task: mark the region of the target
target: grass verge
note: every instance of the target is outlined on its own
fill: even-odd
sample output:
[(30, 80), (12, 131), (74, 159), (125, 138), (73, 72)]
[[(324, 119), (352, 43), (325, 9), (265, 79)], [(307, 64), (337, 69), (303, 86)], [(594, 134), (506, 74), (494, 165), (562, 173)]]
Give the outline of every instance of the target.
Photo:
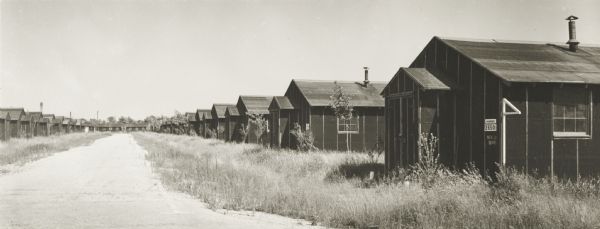
[(412, 170), (398, 170), (392, 175), (373, 181), (366, 179), (370, 171), (382, 171), (381, 160), (374, 160), (367, 155), (325, 152), (300, 153), (293, 151), (265, 149), (254, 145), (226, 143), (194, 137), (146, 133), (135, 133), (135, 139), (148, 151), (147, 158), (168, 187), (187, 193), (200, 199), (216, 209), (253, 210), (310, 220), (330, 227), (357, 228), (377, 227), (382, 228), (585, 228), (600, 228), (600, 181), (590, 180), (574, 183), (553, 181), (549, 179), (536, 179), (508, 170), (502, 172), (493, 184), (481, 178), (475, 170), (454, 172), (441, 168)]
[(19, 166), (24, 164), (50, 155), (54, 153), (67, 150), (74, 147), (90, 144), (97, 139), (111, 135), (107, 133), (75, 133), (71, 134), (55, 136), (16, 139), (12, 139), (7, 142), (0, 142), (0, 174), (9, 172), (10, 171), (9, 167)]

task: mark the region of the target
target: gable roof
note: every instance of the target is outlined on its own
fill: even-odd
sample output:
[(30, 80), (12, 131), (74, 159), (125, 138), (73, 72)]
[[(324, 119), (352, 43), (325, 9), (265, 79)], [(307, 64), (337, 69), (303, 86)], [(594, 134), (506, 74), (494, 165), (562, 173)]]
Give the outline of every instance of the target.
[(24, 108), (0, 108), (0, 111), (4, 111), (9, 113), (10, 115), (10, 120), (13, 121), (17, 121), (22, 119), (21, 115), (22, 116), (26, 115), (25, 114)]
[(269, 114), (269, 109), (268, 111), (269, 106), (273, 99), (273, 96), (240, 96), (238, 100), (238, 105), (241, 105), (248, 113), (263, 114)]
[(477, 40), (446, 38), (433, 37), (437, 39), (473, 61), (503, 80), (508, 82), (571, 83), (600, 84), (600, 47), (592, 46), (579, 45), (577, 52), (569, 51), (567, 46), (560, 44), (555, 44), (528, 42), (512, 41), (482, 40)]
[(295, 109), (294, 107), (287, 96), (277, 96), (273, 97), (272, 101), (269, 107), (269, 110), (278, 110), (276, 109), (283, 110), (291, 110)]
[(226, 108), (230, 106), (236, 106), (233, 104), (213, 104), (212, 111), (217, 114), (217, 118), (225, 118), (225, 116)]
[(30, 122), (35, 121), (35, 117), (29, 112), (25, 112), (25, 116), (24, 114), (21, 118), (22, 123), (23, 122)]
[(186, 112), (185, 115), (187, 119), (188, 122), (195, 122), (197, 121), (196, 117), (196, 113), (194, 112)]
[(212, 120), (212, 113), (210, 112), (206, 113), (204, 113), (203, 116), (203, 120)]
[(212, 110), (206, 109), (197, 109), (196, 112), (196, 117), (198, 121), (201, 121), (205, 119), (204, 116), (206, 114), (210, 115), (211, 111)]
[(237, 108), (238, 107), (232, 106), (230, 106), (226, 108), (226, 116), (240, 116), (240, 114)]
[(42, 116), (45, 118), (49, 118), (51, 120), (55, 118), (55, 115), (53, 114), (43, 114)]
[(6, 111), (0, 110), (0, 119), (1, 119), (5, 120), (10, 119), (10, 115), (8, 111)]
[(371, 81), (366, 88), (362, 82), (344, 81), (335, 81), (312, 80), (298, 80), (294, 79), (289, 86), (295, 85), (299, 90), (310, 106), (330, 106), (330, 97), (333, 93), (333, 89), (335, 85), (335, 82), (343, 88), (343, 92), (350, 97), (352, 106), (359, 107), (383, 107), (385, 104), (384, 99), (380, 94), (386, 85), (387, 82)]
[(33, 117), (34, 121), (42, 122), (46, 122), (43, 119), (43, 117), (42, 112), (26, 112), (29, 114)]
[(62, 124), (64, 119), (65, 119), (64, 116), (55, 116), (53, 120), (53, 123), (58, 124)]
[(419, 86), (425, 90), (449, 90), (456, 87), (454, 83), (447, 77), (443, 73), (439, 72), (432, 73), (430, 70), (423, 68), (401, 68), (400, 70), (416, 82)]

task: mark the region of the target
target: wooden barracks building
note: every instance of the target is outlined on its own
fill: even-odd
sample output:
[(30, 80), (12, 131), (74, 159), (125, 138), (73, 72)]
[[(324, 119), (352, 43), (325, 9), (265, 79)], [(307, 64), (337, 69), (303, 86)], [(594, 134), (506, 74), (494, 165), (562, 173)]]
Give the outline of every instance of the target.
[(368, 71), (365, 71), (365, 81), (361, 82), (345, 81), (336, 81), (343, 88), (343, 92), (351, 98), (351, 104), (354, 108), (354, 118), (348, 124), (342, 123), (336, 117), (330, 105), (330, 97), (333, 93), (335, 81), (307, 80), (292, 80), (286, 92), (284, 97), (275, 97), (269, 107), (272, 119), (271, 132), (272, 145), (276, 147), (294, 147), (290, 132), (296, 122), (304, 130), (310, 129), (314, 136), (314, 144), (318, 149), (335, 150), (346, 150), (346, 134), (349, 132), (350, 150), (355, 151), (373, 150), (383, 143), (385, 126), (384, 119), (384, 99), (380, 94), (385, 86), (385, 82), (368, 82)]
[(418, 160), (418, 138), (421, 133), (430, 133), (439, 137), (439, 155), (443, 163), (460, 168), (472, 161), (481, 171), (493, 171), (498, 163), (543, 175), (551, 174), (563, 177), (574, 178), (580, 175), (600, 174), (600, 111), (600, 91), (600, 47), (579, 45), (575, 38), (575, 17), (568, 17), (570, 39), (566, 45), (528, 42), (517, 42), (490, 40), (471, 40), (434, 37), (408, 68), (400, 68), (383, 92), (385, 98), (386, 134), (386, 167), (390, 169), (397, 166), (405, 166)]
[(211, 119), (209, 120), (212, 120), (209, 129), (210, 129), (216, 132), (218, 140), (219, 139), (224, 140), (228, 140), (228, 138), (225, 134), (226, 120), (225, 112), (226, 112), (227, 107), (235, 107), (235, 104), (213, 104), (211, 111)]
[(247, 136), (245, 140), (246, 143), (262, 143), (266, 145), (270, 145), (270, 138), (267, 134), (269, 126), (263, 135), (258, 139), (255, 133), (257, 126), (250, 121), (250, 114), (260, 115), (268, 121), (268, 124), (271, 120), (270, 113), (268, 108), (274, 98), (271, 96), (248, 96), (243, 95), (239, 97), (236, 106), (240, 114), (240, 124), (242, 124), (248, 128), (248, 132)]

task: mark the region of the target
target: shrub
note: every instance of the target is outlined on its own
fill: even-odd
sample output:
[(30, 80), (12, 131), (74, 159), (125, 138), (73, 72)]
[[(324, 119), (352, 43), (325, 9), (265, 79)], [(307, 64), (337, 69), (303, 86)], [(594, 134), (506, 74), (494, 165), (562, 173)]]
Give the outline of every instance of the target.
[(242, 123), (237, 130), (237, 134), (234, 136), (236, 137), (235, 141), (239, 143), (244, 142), (247, 137), (248, 133), (248, 128)]
[(207, 129), (206, 130), (206, 137), (209, 138), (213, 139), (217, 138), (217, 134), (215, 130), (210, 128), (209, 128)]
[(294, 123), (293, 128), (290, 132), (295, 142), (296, 146), (297, 149), (303, 151), (310, 151), (318, 149), (314, 146), (314, 137), (311, 131), (309, 130), (303, 131), (298, 123)]
[(509, 204), (513, 204), (521, 200), (522, 196), (520, 192), (521, 192), (521, 187), (520, 180), (524, 178), (519, 177), (518, 173), (515, 169), (502, 166), (499, 166), (499, 170), (496, 174), (495, 178), (495, 182), (492, 182), (491, 196), (493, 200), (499, 201), (503, 201)]
[(431, 188), (438, 181), (445, 178), (445, 176), (449, 174), (449, 172), (447, 168), (439, 162), (439, 154), (437, 153), (438, 145), (438, 141), (437, 137), (432, 134), (429, 135), (429, 137), (425, 134), (421, 134), (419, 138), (418, 144), (419, 148), (418, 153), (418, 162), (410, 167), (410, 173), (408, 179), (410, 180), (419, 182), (424, 188)]

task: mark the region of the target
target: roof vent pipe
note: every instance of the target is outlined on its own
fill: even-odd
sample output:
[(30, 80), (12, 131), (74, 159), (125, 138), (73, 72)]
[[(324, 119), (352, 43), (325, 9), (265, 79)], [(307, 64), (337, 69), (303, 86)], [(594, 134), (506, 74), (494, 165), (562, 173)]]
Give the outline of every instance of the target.
[(569, 40), (565, 43), (569, 44), (569, 50), (573, 52), (576, 52), (578, 47), (579, 42), (576, 39), (576, 31), (575, 20), (579, 19), (578, 18), (578, 17), (572, 15), (565, 19), (569, 21), (568, 23), (569, 31)]
[(365, 75), (364, 84), (365, 87), (368, 86), (369, 82), (368, 73), (369, 68), (367, 67), (363, 67)]

